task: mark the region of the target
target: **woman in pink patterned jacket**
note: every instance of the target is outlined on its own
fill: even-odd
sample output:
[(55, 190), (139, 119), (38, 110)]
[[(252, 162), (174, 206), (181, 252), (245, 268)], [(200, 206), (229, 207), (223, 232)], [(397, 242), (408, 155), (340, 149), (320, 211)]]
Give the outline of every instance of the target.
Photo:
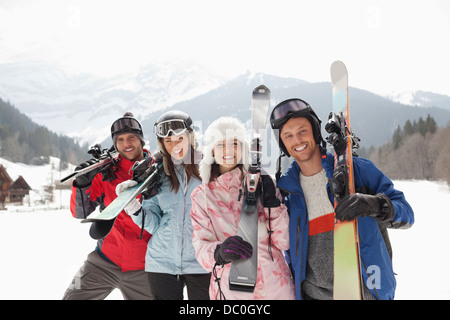
[[(289, 234), (288, 229), (289, 219), (286, 207), (282, 204), (276, 208), (266, 209), (259, 202), (258, 209), (258, 243), (257, 248), (252, 248), (250, 244), (237, 235), (242, 204), (243, 180), (248, 168), (248, 146), (244, 138), (245, 134), (243, 125), (238, 119), (227, 117), (222, 117), (213, 122), (205, 132), (204, 158), (200, 164), (199, 169), (202, 180), (202, 184), (195, 189), (191, 195), (192, 201), (191, 218), (194, 230), (193, 235), (193, 244), (196, 251), (196, 258), (203, 267), (214, 274), (211, 278), (209, 294), (211, 299), (243, 299), (247, 300), (258, 299), (295, 299), (294, 286), (290, 271), (283, 254), (283, 250), (289, 249)], [(236, 291), (229, 288), (230, 261), (249, 258), (257, 249), (258, 267), (256, 284), (253, 292)], [(278, 190), (273, 187), (271, 197), (277, 201), (280, 197)], [(273, 181), (269, 176), (265, 176), (263, 181), (270, 182), (273, 186)]]

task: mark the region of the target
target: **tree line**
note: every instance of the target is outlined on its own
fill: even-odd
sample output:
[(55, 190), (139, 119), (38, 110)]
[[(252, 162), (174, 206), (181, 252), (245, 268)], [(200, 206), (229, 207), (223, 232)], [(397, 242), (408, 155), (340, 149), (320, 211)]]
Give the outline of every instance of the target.
[(403, 127), (398, 126), (394, 133), (391, 141), (380, 147), (371, 150), (368, 156), (377, 166), (383, 172), (392, 179), (412, 179), (443, 180), (450, 184), (450, 121), (445, 128), (441, 128), (437, 127), (436, 122), (430, 115), (425, 119), (421, 118), (417, 121), (412, 122), (408, 120)]
[[(391, 141), (380, 147), (374, 148), (357, 150), (358, 154), (373, 161), (379, 169), (392, 179), (413, 179), (444, 180), (450, 184), (450, 123), (444, 128), (438, 127), (434, 118), (429, 115), (424, 119), (420, 117), (418, 121), (406, 121), (403, 127), (398, 126), (393, 135)], [(71, 163), (76, 164), (86, 160), (88, 156), (86, 152), (88, 145), (80, 147), (74, 139), (53, 133), (46, 128), (36, 124), (26, 116), (22, 114), (10, 103), (3, 101), (0, 97), (0, 157), (15, 162), (19, 162), (27, 164), (43, 164), (48, 163), (48, 156), (60, 157), (62, 163)]]
[(49, 157), (52, 156), (60, 158), (62, 163), (79, 163), (86, 158), (87, 145), (81, 148), (74, 139), (51, 132), (46, 127), (38, 125), (26, 116), (19, 112), (10, 102), (6, 102), (0, 99), (0, 157), (4, 158), (10, 161), (28, 164), (43, 164), (48, 163)]

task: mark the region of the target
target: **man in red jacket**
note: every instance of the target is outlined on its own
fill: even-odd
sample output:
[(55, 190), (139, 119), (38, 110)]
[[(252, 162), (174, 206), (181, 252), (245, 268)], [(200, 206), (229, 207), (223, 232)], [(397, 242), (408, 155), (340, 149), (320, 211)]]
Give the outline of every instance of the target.
[[(141, 230), (126, 213), (121, 212), (115, 221), (110, 233), (103, 239), (98, 241), (96, 249), (88, 255), (87, 259), (76, 275), (64, 295), (63, 300), (94, 299), (105, 299), (114, 289), (118, 288), (125, 299), (153, 299), (148, 278), (145, 271), (145, 256), (148, 242), (151, 235), (144, 230), (141, 237)], [(117, 164), (109, 170), (112, 174), (105, 178), (102, 173), (90, 172), (76, 178), (73, 183), (70, 208), (73, 216), (79, 219), (84, 219), (95, 210), (98, 205), (102, 210), (111, 203), (117, 196), (115, 190), (118, 184), (132, 178), (133, 173), (131, 169), (134, 163), (150, 155), (148, 151), (143, 148), (144, 144), (142, 126), (130, 112), (121, 117), (112, 124), (111, 133), (114, 145), (119, 154)], [(82, 163), (80, 167), (87, 166)]]

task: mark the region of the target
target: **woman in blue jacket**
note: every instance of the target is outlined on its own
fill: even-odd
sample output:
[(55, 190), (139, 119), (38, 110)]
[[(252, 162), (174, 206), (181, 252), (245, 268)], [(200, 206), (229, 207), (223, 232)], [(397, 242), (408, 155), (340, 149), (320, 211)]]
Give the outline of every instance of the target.
[(320, 120), (309, 105), (301, 99), (289, 99), (278, 104), (272, 112), (270, 121), (281, 150), (286, 156), (292, 156), (295, 160), (278, 182), (278, 187), (287, 193), (285, 202), (290, 214), (290, 223), (289, 227), (290, 243), (289, 258), (295, 281), (297, 299), (333, 299), (333, 285), (334, 225), (335, 217), (341, 221), (357, 219), (359, 234), (361, 271), (363, 279), (362, 289), (364, 299), (393, 299), (396, 285), (392, 264), (392, 252), (386, 228), (409, 228), (414, 222), (414, 215), (402, 192), (394, 189), (392, 182), (368, 160), (355, 157), (353, 161), (356, 193), (343, 198), (334, 210), (334, 200), (330, 191), (328, 179), (332, 177), (334, 170), (334, 160), (332, 155), (326, 152), (326, 144), (321, 135)]
[[(156, 195), (142, 202), (142, 210), (139, 201), (133, 201), (124, 209), (138, 226), (143, 226), (152, 236), (148, 244), (145, 269), (148, 273), (151, 289), (157, 300), (183, 300), (183, 289), (186, 284), (189, 300), (209, 300), (209, 292), (210, 274), (197, 262), (192, 241), (193, 228), (190, 220), (191, 202), (191, 194), (194, 189), (201, 184), (197, 164), (201, 159), (201, 155), (195, 150), (194, 133), (192, 129), (192, 120), (186, 113), (179, 111), (169, 111), (161, 116), (155, 123), (155, 130), (158, 140), (158, 144), (163, 156), (164, 172), (161, 178), (162, 183)], [(117, 188), (119, 193), (134, 183), (127, 181)]]

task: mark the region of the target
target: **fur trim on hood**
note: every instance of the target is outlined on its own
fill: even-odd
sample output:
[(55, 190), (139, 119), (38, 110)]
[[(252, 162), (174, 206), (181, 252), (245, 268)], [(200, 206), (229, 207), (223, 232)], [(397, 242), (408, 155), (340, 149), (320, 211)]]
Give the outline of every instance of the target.
[(199, 172), (202, 179), (202, 183), (206, 184), (210, 182), (211, 172), (211, 166), (215, 161), (213, 154), (213, 149), (216, 143), (220, 141), (227, 140), (231, 138), (235, 138), (242, 144), (242, 162), (244, 171), (247, 172), (249, 165), (249, 149), (247, 141), (246, 142), (245, 128), (243, 124), (239, 119), (231, 117), (221, 117), (212, 122), (203, 135), (203, 140), (204, 144), (203, 149), (203, 158), (199, 166)]

